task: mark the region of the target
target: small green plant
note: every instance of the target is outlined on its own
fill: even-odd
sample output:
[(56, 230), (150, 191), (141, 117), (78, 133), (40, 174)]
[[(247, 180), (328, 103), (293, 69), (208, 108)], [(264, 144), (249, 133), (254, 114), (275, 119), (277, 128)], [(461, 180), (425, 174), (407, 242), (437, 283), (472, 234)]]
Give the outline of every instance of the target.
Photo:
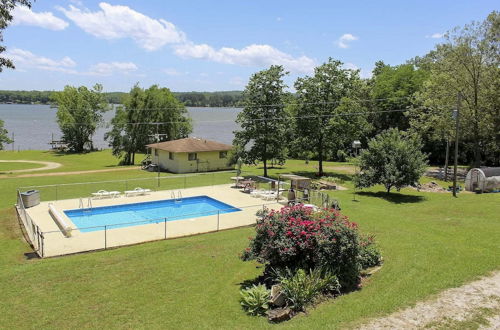
[(373, 236), (360, 236), (360, 242), (359, 261), (361, 265), (362, 269), (364, 269), (380, 265), (382, 261), (381, 253), (377, 248), (375, 244)]
[(242, 306), (248, 314), (253, 315), (264, 315), (269, 308), (269, 304), (270, 292), (263, 284), (257, 286), (255, 285), (249, 288), (240, 290), (240, 302)]
[(304, 311), (306, 306), (312, 303), (322, 294), (331, 293), (335, 293), (339, 291), (340, 287), (337, 277), (329, 272), (324, 272), (317, 268), (307, 273), (304, 269), (299, 269), (294, 275), (288, 268), (284, 274), (279, 275), (279, 279), (285, 298), (291, 309), (295, 311)]

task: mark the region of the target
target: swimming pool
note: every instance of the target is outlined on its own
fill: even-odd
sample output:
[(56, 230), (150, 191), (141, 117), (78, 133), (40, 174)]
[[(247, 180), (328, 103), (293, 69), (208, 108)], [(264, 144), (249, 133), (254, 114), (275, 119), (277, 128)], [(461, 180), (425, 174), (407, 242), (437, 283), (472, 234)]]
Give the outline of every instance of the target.
[(82, 209), (66, 210), (64, 212), (77, 227), (82, 232), (88, 232), (104, 230), (104, 226), (109, 229), (163, 222), (165, 218), (168, 221), (205, 217), (206, 216), (240, 211), (242, 210), (207, 196), (197, 196), (195, 197), (188, 197), (177, 200), (172, 199), (148, 202), (135, 203), (91, 208), (93, 209)]

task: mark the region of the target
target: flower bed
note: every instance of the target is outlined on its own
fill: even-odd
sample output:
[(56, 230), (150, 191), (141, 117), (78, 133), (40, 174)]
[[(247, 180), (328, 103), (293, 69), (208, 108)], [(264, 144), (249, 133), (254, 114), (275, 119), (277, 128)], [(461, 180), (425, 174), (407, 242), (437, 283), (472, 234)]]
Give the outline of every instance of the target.
[[(360, 236), (357, 223), (351, 221), (334, 209), (324, 209), (314, 212), (312, 208), (301, 205), (288, 207), (284, 207), (279, 211), (265, 211), (261, 213), (256, 225), (256, 236), (250, 239), (250, 243), (241, 256), (243, 260), (256, 260), (265, 265), (266, 278), (271, 278), (271, 283), (281, 283), (285, 277), (281, 274), (289, 274), (290, 279), (300, 271), (303, 277), (307, 275), (308, 270), (310, 276), (330, 277), (335, 276), (339, 283), (342, 293), (358, 288), (360, 281), (360, 271), (364, 268), (380, 264), (380, 254), (374, 245), (373, 238)], [(328, 294), (327, 290), (318, 290), (318, 294)]]

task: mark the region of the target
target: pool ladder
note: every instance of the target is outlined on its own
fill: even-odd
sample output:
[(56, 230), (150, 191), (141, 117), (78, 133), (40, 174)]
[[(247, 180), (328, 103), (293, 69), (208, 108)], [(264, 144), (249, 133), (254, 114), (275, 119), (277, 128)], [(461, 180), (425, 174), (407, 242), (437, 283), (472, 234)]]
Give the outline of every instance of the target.
[(174, 190), (173, 192), (172, 190), (171, 195), (171, 199), (175, 199), (176, 203), (178, 200), (179, 202), (182, 201), (182, 196), (181, 191), (178, 191), (177, 194), (177, 198)]
[[(92, 200), (90, 196), (87, 200), (87, 209), (88, 209), (92, 210), (93, 206), (92, 205)], [(84, 208), (84, 203), (82, 198), (80, 198), (79, 201), (79, 208)]]

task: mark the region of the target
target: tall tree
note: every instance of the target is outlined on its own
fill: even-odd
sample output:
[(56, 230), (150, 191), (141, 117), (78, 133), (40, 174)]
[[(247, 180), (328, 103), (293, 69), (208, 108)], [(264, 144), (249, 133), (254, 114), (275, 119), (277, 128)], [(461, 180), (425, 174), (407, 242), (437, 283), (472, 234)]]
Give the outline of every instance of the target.
[[(27, 0), (2, 0), (0, 3), (0, 42), (3, 42), (3, 30), (8, 27), (13, 18), (11, 14), (12, 10), (17, 6), (24, 6), (31, 7), (31, 1)], [(15, 67), (13, 61), (7, 58), (0, 57), (0, 71), (1, 73), (4, 67), (14, 69)], [(6, 52), (6, 47), (0, 44), (0, 54)]]
[(145, 151), (145, 145), (154, 140), (151, 135), (159, 134), (158, 139), (159, 142), (187, 137), (192, 130), (191, 120), (187, 116), (187, 111), (184, 105), (179, 101), (175, 97), (168, 88), (161, 88), (156, 84), (145, 90), (136, 84), (124, 100), (123, 105), (117, 108), (115, 116), (112, 120), (112, 130), (105, 134), (105, 139), (108, 140), (115, 156), (120, 157), (124, 156), (122, 164), (135, 164), (135, 153)]
[(3, 127), (4, 123), (1, 119), (0, 122), (0, 150), (3, 150), (3, 145), (4, 143), (8, 144), (13, 142), (12, 141), (8, 136), (8, 131)]
[(319, 163), (319, 175), (323, 175), (323, 162), (328, 153), (336, 154), (337, 150), (342, 149), (355, 138), (359, 138), (367, 126), (365, 117), (362, 113), (365, 109), (358, 101), (357, 95), (362, 89), (362, 82), (359, 77), (359, 70), (344, 69), (342, 62), (330, 58), (328, 62), (315, 68), (315, 74), (311, 77), (298, 78), (294, 85), (297, 92), (296, 121), (299, 142), (303, 150), (315, 150)]
[(289, 122), (285, 108), (286, 94), (285, 90), (286, 86), (283, 81), (283, 77), (288, 74), (282, 66), (273, 65), (269, 69), (258, 72), (252, 75), (243, 93), (244, 101), (244, 109), (239, 113), (236, 121), (242, 129), (235, 132), (234, 144), (243, 150), (242, 156), (246, 162), (255, 163), (258, 161), (262, 161), (264, 169), (264, 176), (268, 176), (268, 161), (275, 159), (282, 164), (286, 158), (286, 146), (287, 126)]
[(66, 86), (63, 91), (54, 93), (53, 97), (58, 106), (57, 115), (57, 121), (63, 135), (62, 138), (67, 143), (70, 150), (80, 153), (86, 150), (93, 150), (92, 138), (97, 128), (102, 122), (102, 114), (110, 108), (102, 92), (102, 85), (96, 84), (92, 89), (82, 86), (78, 87)]
[(415, 134), (411, 134), (392, 128), (381, 133), (371, 140), (368, 144), (368, 148), (361, 153), (359, 160), (360, 173), (356, 175), (354, 180), (356, 187), (363, 188), (372, 186), (376, 184), (383, 184), (388, 194), (393, 187), (399, 190), (405, 186), (417, 184), (426, 169), (426, 157), (421, 151), (421, 145), (419, 137)]
[[(425, 114), (414, 119), (414, 127), (425, 126), (425, 122), (430, 120), (450, 124), (451, 112), (457, 105), (457, 95), (461, 94), (462, 104), (460, 115), (460, 140), (465, 148), (472, 153), (474, 166), (480, 166), (484, 156), (497, 165), (500, 161), (500, 66), (500, 12), (493, 11), (484, 22), (474, 22), (461, 28), (456, 28), (445, 35), (446, 42), (437, 46), (427, 57), (431, 71), (429, 79), (426, 83), (420, 97), (424, 106), (428, 109)], [(443, 133), (447, 132), (450, 128), (444, 128)]]
[(373, 71), (373, 76), (370, 83), (371, 87), (372, 109), (374, 113), (370, 116), (375, 128), (375, 134), (392, 127), (395, 127), (403, 130), (409, 127), (408, 119), (403, 112), (390, 112), (393, 110), (400, 110), (409, 109), (413, 104), (413, 95), (422, 88), (423, 83), (428, 75), (427, 71), (415, 68), (414, 64), (406, 64), (395, 66), (386, 65), (379, 61)]

